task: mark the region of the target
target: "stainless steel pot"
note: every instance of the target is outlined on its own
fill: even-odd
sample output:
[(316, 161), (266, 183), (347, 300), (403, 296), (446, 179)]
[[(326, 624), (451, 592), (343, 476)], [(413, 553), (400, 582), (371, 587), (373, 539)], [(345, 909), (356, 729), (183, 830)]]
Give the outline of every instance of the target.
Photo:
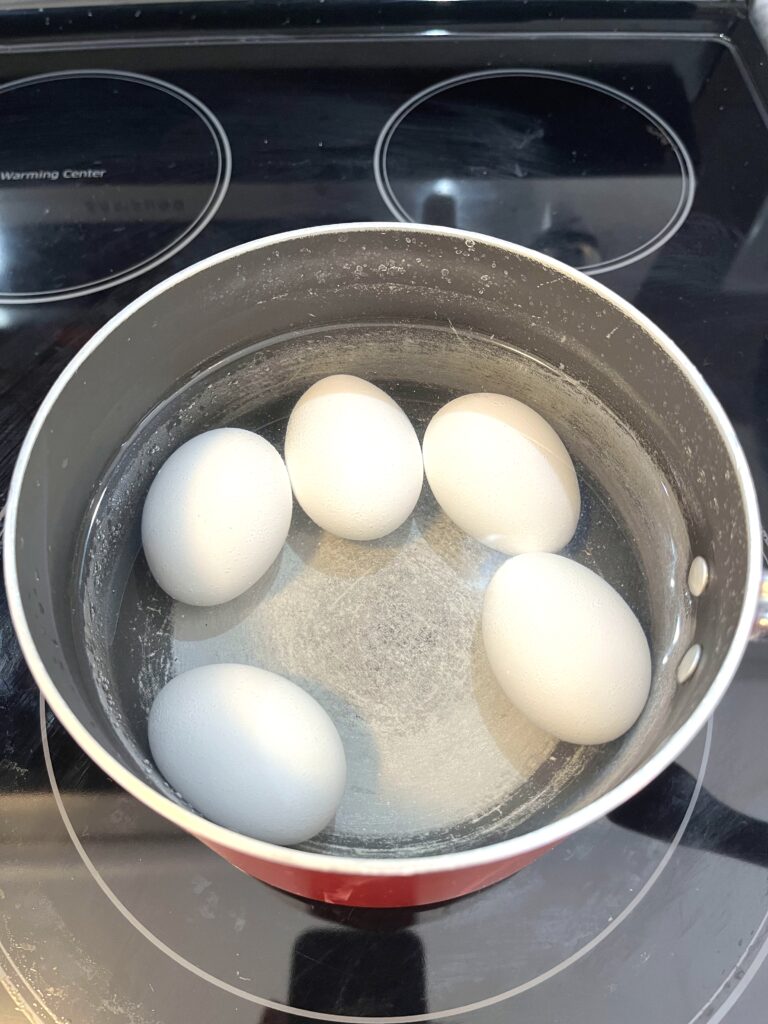
[[(104, 326), (63, 372), (33, 422), (15, 469), (6, 517), (5, 576), (12, 616), (27, 661), (51, 709), (88, 754), (131, 794), (257, 878), (299, 894), (336, 903), (389, 906), (434, 902), (475, 890), (513, 872), (642, 789), (689, 744), (723, 696), (752, 634), (766, 632), (765, 589), (760, 614), (761, 533), (754, 489), (743, 453), (721, 407), (689, 360), (647, 319), (600, 284), (549, 258), (487, 237), (447, 229), (383, 223), (334, 226), (276, 235), (211, 257), (153, 288)], [(580, 472), (585, 514), (569, 553), (604, 574), (630, 601), (648, 631), (654, 658), (654, 689), (641, 719), (626, 737), (598, 749), (558, 744), (526, 723), (501, 696), (486, 666), (476, 629), (483, 588), (501, 558), (462, 535), (439, 514), (426, 490), (411, 523), (373, 545), (355, 545), (325, 536), (297, 511), (288, 545), (268, 577), (236, 602), (207, 612), (175, 606), (153, 585), (140, 554), (138, 523), (143, 496), (157, 467), (182, 441), (213, 425), (238, 424), (261, 430), (279, 445), (290, 406), (309, 382), (334, 371), (357, 373), (391, 390), (421, 430), (437, 406), (456, 394), (483, 389), (511, 393), (539, 409), (565, 439)], [(281, 848), (234, 833), (203, 819), (163, 782), (151, 763), (146, 739), (146, 714), (156, 689), (176, 670), (212, 660), (249, 660), (301, 680), (331, 711), (346, 743), (350, 772), (348, 796), (333, 827), (300, 849)]]

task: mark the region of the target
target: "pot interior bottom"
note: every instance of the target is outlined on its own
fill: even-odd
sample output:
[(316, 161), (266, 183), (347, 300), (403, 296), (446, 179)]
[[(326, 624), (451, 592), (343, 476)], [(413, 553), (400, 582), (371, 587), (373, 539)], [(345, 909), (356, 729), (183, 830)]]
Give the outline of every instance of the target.
[[(440, 329), (410, 325), (343, 326), (244, 351), (196, 376), (142, 424), (103, 479), (84, 543), (80, 578), (85, 660), (136, 771), (178, 801), (151, 764), (145, 722), (155, 693), (173, 674), (200, 665), (228, 661), (249, 663), (280, 673), (304, 687), (326, 708), (340, 731), (348, 761), (348, 788), (333, 824), (304, 847), (333, 854), (412, 856), (475, 847), (543, 825), (604, 792), (639, 761), (641, 747), (658, 731), (671, 684), (657, 670), (653, 698), (639, 726), (623, 739), (597, 748), (565, 745), (532, 725), (510, 703), (491, 676), (478, 629), (485, 586), (505, 557), (460, 532), (437, 506), (426, 483), (414, 515), (391, 536), (369, 544), (340, 540), (320, 530), (296, 505), (288, 541), (272, 568), (248, 593), (226, 605), (204, 609), (176, 604), (155, 585), (141, 553), (138, 536), (142, 499), (157, 467), (180, 442), (211, 426), (235, 425), (257, 430), (282, 450), (287, 415), (306, 385), (329, 372), (352, 372), (374, 380), (400, 402), (421, 436), (431, 416), (447, 400), (469, 390), (491, 390), (488, 372), (496, 372), (496, 389), (530, 402), (555, 425), (576, 460), (584, 505), (577, 533), (565, 553), (600, 573), (626, 598), (651, 638), (657, 668), (668, 639), (664, 615), (653, 610), (646, 574), (653, 570), (621, 507), (621, 490), (605, 480), (606, 466), (587, 463), (596, 424), (569, 436), (569, 406), (577, 393), (561, 372), (530, 359), (523, 351), (473, 338), (473, 360), (428, 373), (430, 350), (441, 343)], [(623, 440), (638, 447), (636, 471), (654, 472), (638, 441)], [(678, 545), (671, 522), (661, 547)], [(605, 431), (611, 418), (593, 402)]]

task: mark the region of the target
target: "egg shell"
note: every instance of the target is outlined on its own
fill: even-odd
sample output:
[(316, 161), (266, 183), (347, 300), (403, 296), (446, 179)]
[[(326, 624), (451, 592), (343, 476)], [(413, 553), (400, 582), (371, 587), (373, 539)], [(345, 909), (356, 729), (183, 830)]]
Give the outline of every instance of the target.
[(142, 542), (149, 567), (158, 584), (176, 600), (192, 605), (209, 606), (225, 603), (245, 592), (263, 575), (276, 558), (287, 538), (292, 512), (292, 493), (285, 464), (276, 449), (260, 435), (238, 428), (220, 428), (199, 435), (179, 447), (162, 466), (151, 485), (145, 501), (142, 518)]
[(637, 618), (618, 592), (593, 571), (565, 557), (548, 553), (530, 553), (510, 559), (497, 570), (486, 591), (482, 614), (482, 630), (484, 645), (493, 673), (512, 702), (535, 724), (564, 741), (576, 744), (598, 744), (617, 739), (635, 723), (646, 703), (651, 685), (652, 665), (648, 641)]
[(462, 530), (492, 548), (511, 555), (534, 551), (557, 551), (564, 547), (574, 535), (580, 514), (580, 495), (578, 481), (571, 457), (555, 431), (535, 410), (508, 396), (480, 393), (462, 396), (446, 404), (430, 421), (423, 440), (424, 469), (430, 486), (442, 510)]
[(286, 463), (296, 499), (306, 513), (318, 526), (338, 537), (359, 541), (378, 539), (397, 529), (413, 511), (423, 485), (423, 465), (420, 445), (412, 424), (397, 403), (378, 387), (357, 377), (343, 374), (324, 378), (310, 387), (298, 401), (289, 418), (285, 446)]
[(149, 714), (149, 741), (151, 753), (161, 774), (197, 811), (214, 822), (248, 836), (283, 845), (293, 845), (313, 837), (331, 821), (341, 801), (346, 781), (346, 762), (342, 743), (332, 720), (316, 700), (292, 682), (276, 674), (247, 665), (229, 663), (199, 667), (177, 675), (158, 693)]

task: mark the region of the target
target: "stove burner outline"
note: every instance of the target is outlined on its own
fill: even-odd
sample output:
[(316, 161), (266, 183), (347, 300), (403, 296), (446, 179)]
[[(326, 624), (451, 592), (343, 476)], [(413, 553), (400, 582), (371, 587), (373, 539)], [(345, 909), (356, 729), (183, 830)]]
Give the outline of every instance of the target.
[(88, 69), (56, 72), (25, 77), (0, 85), (0, 95), (20, 88), (45, 82), (76, 78), (101, 78), (122, 80), (143, 85), (171, 96), (192, 110), (209, 130), (213, 140), (218, 160), (217, 172), (206, 204), (197, 216), (178, 237), (152, 256), (116, 273), (81, 286), (24, 293), (0, 292), (0, 303), (17, 305), (50, 302), (86, 296), (125, 282), (153, 269), (180, 251), (202, 231), (216, 214), (229, 187), (232, 161), (230, 144), (222, 124), (209, 107), (196, 97), (180, 87), (160, 79), (140, 73), (105, 69)]
[(414, 95), (397, 109), (386, 122), (381, 130), (374, 147), (373, 168), (376, 184), (382, 199), (397, 221), (408, 223), (416, 222), (400, 203), (389, 180), (387, 158), (390, 143), (398, 127), (410, 113), (426, 101), (443, 92), (464, 84), (481, 80), (510, 77), (537, 77), (571, 83), (597, 91), (618, 100), (642, 115), (670, 146), (679, 162), (681, 175), (681, 193), (675, 210), (666, 225), (642, 245), (619, 257), (578, 267), (579, 271), (594, 276), (625, 267), (653, 253), (673, 237), (685, 221), (692, 206), (695, 193), (695, 174), (692, 161), (681, 138), (672, 126), (641, 101), (611, 86), (583, 76), (537, 68), (506, 68), (470, 72), (440, 81)]
[[(701, 760), (688, 807), (672, 840), (654, 870), (623, 910), (616, 915), (603, 930), (564, 960), (541, 974), (506, 991), (462, 1006), (418, 1014), (394, 1016), (364, 1016), (338, 1015), (290, 1006), (249, 992), (209, 973), (188, 960), (159, 938), (136, 917), (107, 884), (90, 858), (79, 838), (64, 805), (52, 762), (46, 724), (46, 705), (41, 694), (39, 703), (41, 739), (45, 764), (55, 803), (70, 839), (83, 864), (101, 891), (126, 920), (157, 949), (181, 967), (229, 994), (272, 1010), (336, 1024), (420, 1024), (469, 1013), (502, 1003), (554, 977), (586, 956), (626, 920), (654, 886), (674, 854), (691, 820), (702, 787), (711, 747), (713, 728), (712, 718), (708, 720)], [(768, 955), (768, 941), (757, 955), (741, 981), (751, 980), (756, 972), (755, 962)], [(729, 1006), (736, 1000), (731, 997), (744, 989), (734, 989), (728, 1002)], [(734, 970), (747, 954), (749, 946), (742, 955)], [(695, 1024), (700, 1010), (689, 1024)], [(720, 987), (711, 998), (716, 998)]]

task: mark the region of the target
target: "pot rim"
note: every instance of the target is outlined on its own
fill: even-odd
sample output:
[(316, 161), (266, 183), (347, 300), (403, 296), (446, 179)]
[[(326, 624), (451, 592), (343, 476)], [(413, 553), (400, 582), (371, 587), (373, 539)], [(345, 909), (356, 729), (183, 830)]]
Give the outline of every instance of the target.
[[(689, 745), (718, 705), (736, 671), (753, 629), (762, 570), (762, 545), (759, 506), (749, 466), (734, 429), (716, 397), (692, 362), (653, 322), (598, 281), (550, 257), (519, 245), (476, 232), (428, 225), (370, 221), (305, 228), (275, 234), (218, 252), (168, 277), (139, 296), (103, 325), (65, 367), (40, 405), (20, 449), (9, 490), (5, 516), (4, 579), (12, 621), (28, 667), (51, 710), (87, 755), (127, 792), (155, 812), (205, 842), (233, 852), (296, 869), (348, 876), (414, 876), (490, 864), (550, 846), (580, 829), (597, 821), (643, 789)], [(203, 270), (253, 251), (293, 240), (354, 232), (383, 232), (442, 235), (476, 242), (532, 259), (580, 283), (638, 324), (673, 360), (697, 392), (721, 434), (736, 471), (747, 523), (748, 576), (735, 633), (720, 667), (704, 697), (678, 730), (642, 765), (616, 786), (581, 809), (531, 832), (473, 849), (427, 856), (395, 858), (339, 856), (284, 847), (249, 837), (215, 824), (163, 796), (112, 756), (78, 719), (56, 687), (36, 647), (26, 617), (19, 587), (16, 552), (20, 493), (31, 453), (46, 423), (48, 413), (74, 375), (115, 328), (156, 297)]]

